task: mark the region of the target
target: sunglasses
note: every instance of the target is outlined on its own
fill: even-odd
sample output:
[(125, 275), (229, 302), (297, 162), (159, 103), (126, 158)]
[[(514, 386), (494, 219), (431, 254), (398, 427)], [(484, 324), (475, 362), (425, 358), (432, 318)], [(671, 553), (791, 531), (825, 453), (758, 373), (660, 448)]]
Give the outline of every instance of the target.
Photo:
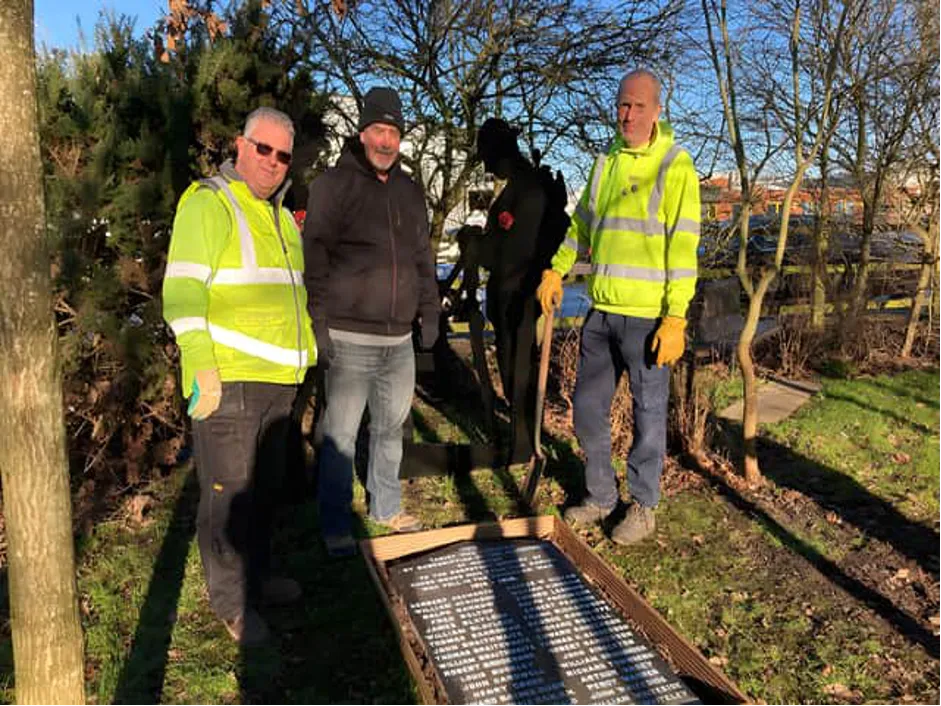
[(277, 161), (284, 165), (290, 165), (292, 159), (292, 155), (290, 152), (286, 152), (279, 150), (275, 150), (272, 146), (265, 143), (257, 141), (249, 137), (244, 137), (247, 141), (254, 145), (258, 155), (265, 157), (269, 156), (272, 152), (275, 152)]

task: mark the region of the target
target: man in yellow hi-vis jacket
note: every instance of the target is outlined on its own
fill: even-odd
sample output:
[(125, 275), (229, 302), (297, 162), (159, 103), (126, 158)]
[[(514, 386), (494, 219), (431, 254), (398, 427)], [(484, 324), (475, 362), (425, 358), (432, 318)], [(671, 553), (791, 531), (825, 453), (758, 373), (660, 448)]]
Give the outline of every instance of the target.
[(660, 120), (660, 81), (646, 69), (629, 72), (620, 83), (617, 110), (619, 134), (604, 155), (598, 155), (564, 241), (543, 276), (537, 295), (545, 312), (559, 305), (562, 295), (561, 279), (581, 253), (590, 253), (591, 267), (588, 289), (593, 305), (582, 328), (574, 403), (575, 432), (586, 455), (585, 476), (587, 495), (582, 504), (568, 508), (564, 517), (571, 523), (601, 522), (615, 509), (619, 496), (611, 460), (610, 406), (620, 374), (627, 369), (633, 401), (634, 431), (626, 474), (632, 499), (625, 519), (612, 530), (612, 540), (627, 545), (641, 540), (655, 531), (654, 509), (657, 505), (666, 439), (670, 367), (684, 352), (687, 307), (695, 291), (700, 220), (699, 181), (689, 154), (674, 144), (671, 126)]
[(269, 570), (271, 522), (278, 486), (283, 475), (292, 401), (308, 367), (316, 363), (316, 351), (303, 280), (304, 258), (295, 220), (281, 203), (290, 183), (285, 180), (292, 157), (294, 127), (288, 115), (270, 108), (259, 108), (249, 115), (243, 134), (236, 139), (237, 160), (223, 164), (219, 175), (193, 183), (180, 199), (175, 217), (163, 287), (163, 310), (181, 351), (183, 394), (189, 399), (200, 488), (197, 536), (212, 607), (234, 639), (243, 644), (263, 642), (269, 630), (256, 609), (260, 602), (289, 602), (300, 597), (300, 586), (291, 579), (271, 577)]

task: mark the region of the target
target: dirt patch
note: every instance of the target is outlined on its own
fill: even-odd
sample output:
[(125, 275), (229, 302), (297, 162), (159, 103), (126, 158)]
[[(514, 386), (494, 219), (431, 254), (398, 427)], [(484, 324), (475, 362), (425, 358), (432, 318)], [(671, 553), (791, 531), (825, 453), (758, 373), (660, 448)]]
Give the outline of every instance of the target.
[[(811, 562), (820, 574), (868, 607), (867, 615), (887, 621), (904, 637), (922, 646), (937, 659), (938, 653), (939, 576), (924, 567), (937, 566), (938, 545), (936, 540), (932, 550), (925, 547), (918, 551), (903, 550), (891, 542), (873, 536), (805, 493), (766, 482), (756, 487), (750, 486), (725, 460), (713, 458), (711, 463), (700, 467), (700, 471), (740, 508), (754, 515), (795, 550), (795, 554)], [(775, 462), (773, 456), (763, 454), (763, 465), (767, 469)]]

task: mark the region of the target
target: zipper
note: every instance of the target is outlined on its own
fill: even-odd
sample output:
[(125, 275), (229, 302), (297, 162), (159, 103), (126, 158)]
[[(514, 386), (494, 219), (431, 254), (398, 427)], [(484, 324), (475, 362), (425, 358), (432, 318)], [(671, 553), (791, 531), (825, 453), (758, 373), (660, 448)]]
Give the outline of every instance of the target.
[(391, 273), (392, 279), (390, 307), (390, 319), (387, 323), (387, 333), (391, 333), (392, 323), (394, 320), (395, 306), (397, 298), (397, 264), (395, 240), (394, 225), (392, 214), (391, 201), (391, 189), (387, 189), (387, 215), (389, 223), (389, 237), (391, 253), (392, 268)]
[(301, 384), (300, 375), (300, 371), (302, 367), (302, 357), (303, 353), (301, 327), (301, 319), (297, 292), (297, 288), (294, 277), (294, 271), (291, 265), (286, 244), (281, 231), (279, 215), (280, 211), (280, 202), (277, 204), (272, 204), (272, 214), (276, 232), (280, 243), (291, 282), (291, 289), (294, 303), (297, 338), (298, 363), (295, 373), (295, 384)]

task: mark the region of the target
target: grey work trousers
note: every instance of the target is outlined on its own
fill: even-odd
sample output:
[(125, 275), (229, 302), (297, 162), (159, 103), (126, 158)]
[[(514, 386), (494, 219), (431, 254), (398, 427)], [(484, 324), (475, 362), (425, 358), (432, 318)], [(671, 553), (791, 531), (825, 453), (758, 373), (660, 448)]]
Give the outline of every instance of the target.
[(197, 519), (197, 537), (212, 609), (221, 620), (232, 620), (257, 601), (261, 583), (269, 572), (272, 521), (285, 470), (287, 441), (296, 386), (253, 382), (223, 383), (220, 407), (207, 420), (193, 422), (196, 461), (200, 486), (200, 498)]

